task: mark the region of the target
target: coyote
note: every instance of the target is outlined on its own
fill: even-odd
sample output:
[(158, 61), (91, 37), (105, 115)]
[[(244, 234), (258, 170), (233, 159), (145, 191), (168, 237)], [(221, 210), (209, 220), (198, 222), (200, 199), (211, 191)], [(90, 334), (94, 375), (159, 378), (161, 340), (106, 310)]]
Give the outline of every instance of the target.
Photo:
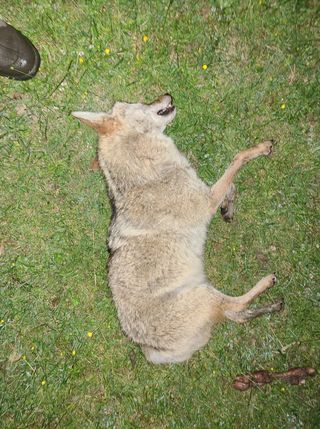
[(117, 102), (109, 113), (73, 112), (73, 116), (96, 130), (99, 136), (98, 160), (106, 179), (114, 211), (109, 231), (110, 257), (108, 279), (122, 328), (129, 337), (140, 345), (146, 358), (153, 363), (173, 363), (185, 361), (208, 342), (212, 326), (223, 319), (229, 319), (241, 323), (263, 314), (282, 310), (283, 300), (253, 310), (247, 309), (252, 300), (276, 283), (276, 276), (271, 274), (263, 278), (247, 293), (238, 297), (230, 297), (216, 290), (208, 281), (204, 272), (203, 256), (208, 224), (219, 207), (226, 221), (232, 218), (235, 189), (233, 182), (235, 174), (249, 161), (262, 155), (267, 156), (272, 152), (273, 142), (269, 140), (237, 154), (221, 178), (211, 188), (202, 182), (185, 157), (179, 152), (172, 139), (164, 134), (165, 127), (175, 118), (176, 110), (171, 95), (165, 94), (150, 104)]

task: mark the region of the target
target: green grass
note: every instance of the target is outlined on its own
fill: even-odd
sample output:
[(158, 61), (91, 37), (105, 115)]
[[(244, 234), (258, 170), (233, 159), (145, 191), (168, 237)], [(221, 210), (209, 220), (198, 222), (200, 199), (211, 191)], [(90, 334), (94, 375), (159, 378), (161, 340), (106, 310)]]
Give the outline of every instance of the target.
[[(262, 368), (280, 370), (295, 366), (320, 366), (319, 217), (319, 63), (320, 11), (316, 1), (231, 1), (59, 1), (39, 0), (31, 2), (12, 1), (0, 3), (0, 16), (24, 32), (41, 51), (42, 65), (37, 77), (25, 83), (0, 78), (0, 207), (1, 211), (0, 382), (0, 426), (7, 429), (39, 428), (316, 428), (320, 425), (319, 378), (311, 379), (303, 387), (277, 383), (242, 393), (233, 390), (230, 383), (237, 374)], [(211, 184), (219, 177), (237, 152), (267, 138), (274, 138), (278, 143), (274, 157), (254, 161), (239, 174), (237, 181), (238, 195), (234, 223), (225, 225), (218, 215), (210, 226), (206, 250), (206, 268), (209, 279), (220, 289), (230, 294), (242, 294), (265, 274), (276, 271), (280, 283), (260, 300), (264, 302), (284, 295), (286, 304), (284, 313), (258, 319), (246, 325), (227, 323), (217, 326), (208, 345), (184, 365), (154, 366), (146, 362), (138, 347), (127, 339), (121, 331), (106, 280), (106, 240), (110, 211), (103, 176), (88, 167), (96, 152), (96, 135), (70, 118), (70, 110), (107, 110), (115, 100), (150, 100), (165, 92), (172, 92), (179, 112), (168, 133), (196, 167), (202, 179)], [(79, 61), (80, 51), (85, 59), (82, 65)]]

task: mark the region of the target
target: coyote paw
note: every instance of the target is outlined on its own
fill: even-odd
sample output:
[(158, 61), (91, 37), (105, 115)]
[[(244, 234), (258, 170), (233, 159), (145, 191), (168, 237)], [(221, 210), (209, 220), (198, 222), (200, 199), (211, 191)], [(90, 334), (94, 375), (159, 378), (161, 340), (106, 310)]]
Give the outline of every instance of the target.
[(230, 223), (233, 219), (234, 212), (233, 205), (234, 204), (229, 204), (229, 206), (227, 207), (222, 207), (222, 205), (220, 209), (222, 217), (225, 222)]
[(267, 289), (268, 288), (270, 288), (274, 286), (277, 281), (277, 277), (276, 276), (275, 273), (271, 274), (264, 279), (267, 281), (268, 285)]
[(261, 147), (262, 153), (263, 155), (268, 156), (272, 155), (273, 151), (274, 140), (268, 140), (258, 145), (259, 146)]
[(284, 308), (284, 300), (285, 299), (281, 298), (280, 299), (273, 303), (272, 305), (273, 311), (279, 312), (283, 310)]
[(232, 182), (223, 201), (220, 208), (221, 214), (225, 222), (230, 222), (233, 220), (234, 212), (234, 201), (236, 192), (236, 188), (234, 184)]

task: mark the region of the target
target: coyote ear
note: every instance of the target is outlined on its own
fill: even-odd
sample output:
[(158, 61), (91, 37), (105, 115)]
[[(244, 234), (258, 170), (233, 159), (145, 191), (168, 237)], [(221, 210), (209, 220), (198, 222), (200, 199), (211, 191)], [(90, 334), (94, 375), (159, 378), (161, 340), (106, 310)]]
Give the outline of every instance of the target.
[(94, 129), (100, 134), (110, 134), (117, 129), (118, 121), (114, 118), (107, 114), (102, 112), (72, 112), (71, 114), (82, 122)]

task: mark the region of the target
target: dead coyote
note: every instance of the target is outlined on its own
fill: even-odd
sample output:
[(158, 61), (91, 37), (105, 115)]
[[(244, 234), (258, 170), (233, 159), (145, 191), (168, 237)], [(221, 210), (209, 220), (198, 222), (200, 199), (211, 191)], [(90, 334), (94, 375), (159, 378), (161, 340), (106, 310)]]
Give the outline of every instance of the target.
[(114, 207), (114, 212), (109, 231), (110, 262), (109, 267), (109, 283), (123, 330), (132, 340), (140, 344), (143, 352), (148, 360), (154, 363), (169, 363), (186, 361), (197, 350), (208, 342), (212, 325), (226, 318), (239, 322), (244, 322), (262, 314), (278, 311), (282, 308), (282, 300), (254, 310), (247, 309), (251, 301), (275, 283), (276, 279), (274, 273), (264, 277), (247, 293), (236, 298), (224, 295), (207, 282), (203, 264), (203, 255), (207, 229), (210, 220), (220, 207), (225, 219), (231, 218), (235, 187), (232, 182), (239, 169), (249, 161), (261, 155), (270, 156), (272, 149), (272, 141), (266, 141), (237, 154), (221, 178), (211, 188), (201, 181), (185, 157), (178, 151), (171, 138), (164, 134), (165, 127), (174, 119), (176, 112), (172, 97), (166, 93), (151, 104), (132, 104), (117, 102), (110, 113), (72, 112), (74, 116), (97, 131), (99, 136), (99, 164), (106, 177), (110, 194)]

